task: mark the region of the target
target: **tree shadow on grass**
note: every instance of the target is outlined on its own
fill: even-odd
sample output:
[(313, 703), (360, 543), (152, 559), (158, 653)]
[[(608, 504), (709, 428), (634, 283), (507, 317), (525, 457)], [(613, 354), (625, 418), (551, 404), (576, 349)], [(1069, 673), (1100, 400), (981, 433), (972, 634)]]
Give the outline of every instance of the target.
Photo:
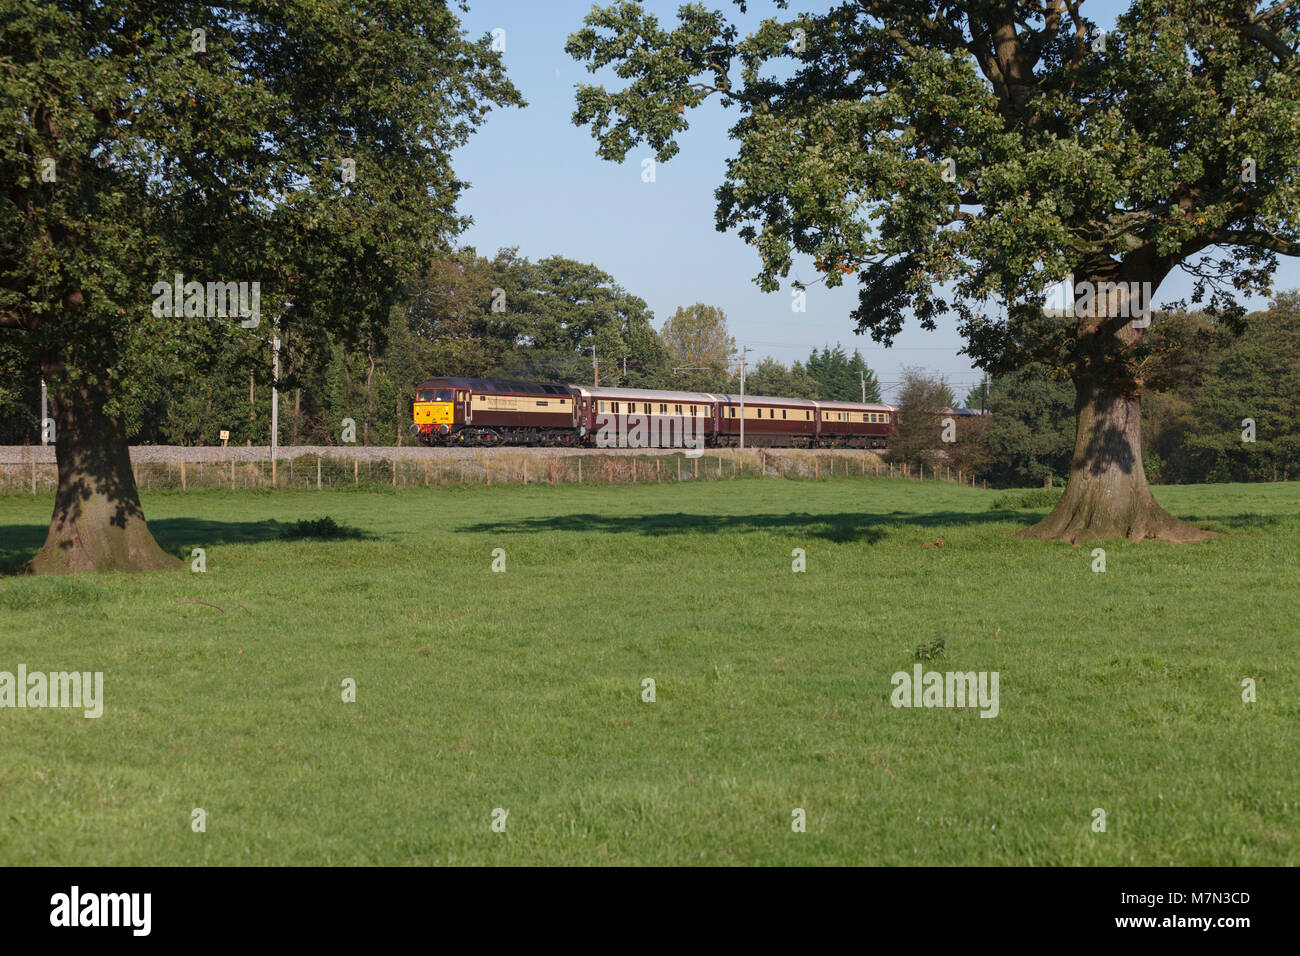
[(1283, 523), (1300, 519), (1300, 514), (1296, 515), (1245, 513), (1237, 515), (1200, 515), (1182, 516), (1184, 520), (1199, 523), (1219, 525), (1231, 529), (1269, 528)]
[(953, 512), (949, 511), (918, 513), (896, 511), (888, 513), (851, 513), (817, 514), (802, 513), (727, 515), (668, 513), (643, 516), (616, 516), (593, 514), (576, 514), (464, 525), (456, 530), (468, 533), (516, 533), (577, 532), (628, 533), (650, 536), (697, 533), (736, 533), (769, 532), (819, 538), (838, 543), (865, 542), (873, 545), (886, 537), (888, 528), (901, 525), (918, 528), (1004, 523), (1010, 520), (1025, 520), (1023, 515), (986, 512)]
[[(312, 540), (374, 540), (377, 536), (369, 532), (344, 526), (336, 534), (318, 537), (293, 535), (299, 522), (284, 522), (273, 519), (251, 522), (217, 521), (182, 517), (149, 520), (148, 526), (159, 546), (166, 552), (187, 561), (191, 558), (190, 549), (197, 547), (208, 548), (221, 545)], [(0, 576), (25, 574), (26, 566), (44, 544), (48, 531), (48, 525), (0, 525)]]

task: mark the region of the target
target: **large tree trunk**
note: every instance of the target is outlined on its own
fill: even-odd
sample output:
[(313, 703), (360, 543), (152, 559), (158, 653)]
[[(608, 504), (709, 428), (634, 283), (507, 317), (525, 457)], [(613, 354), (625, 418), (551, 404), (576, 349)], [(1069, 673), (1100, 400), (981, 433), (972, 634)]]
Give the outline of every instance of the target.
[(1126, 360), (1126, 351), (1140, 336), (1128, 322), (1118, 323), (1107, 316), (1120, 316), (1113, 301), (1103, 308), (1104, 316), (1080, 320), (1084, 359), (1075, 371), (1077, 432), (1067, 487), (1055, 507), (1042, 521), (1021, 532), (1020, 536), (1075, 542), (1125, 538), (1135, 541), (1154, 538), (1189, 544), (1215, 535), (1170, 515), (1153, 499), (1143, 467), (1141, 441), (1141, 383)]
[(133, 571), (181, 568), (184, 563), (160, 549), (146, 525), (133, 475), (123, 422), (103, 412), (104, 394), (96, 390), (81, 389), (52, 397), (59, 485), (47, 541), (28, 567), (34, 573), (68, 573), (118, 570)]

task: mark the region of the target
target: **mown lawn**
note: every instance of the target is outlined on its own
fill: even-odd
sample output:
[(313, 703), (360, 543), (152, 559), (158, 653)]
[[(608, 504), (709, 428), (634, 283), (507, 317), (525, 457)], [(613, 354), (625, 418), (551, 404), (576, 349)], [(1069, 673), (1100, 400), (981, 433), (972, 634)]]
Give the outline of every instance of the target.
[[(1091, 550), (1011, 538), (1038, 513), (989, 509), (1001, 493), (891, 479), (750, 479), (678, 485), (505, 486), (377, 491), (167, 493), (144, 498), (155, 535), (178, 556), (205, 547), (207, 571), (56, 579), (0, 578), (0, 669), (104, 671), (105, 713), (96, 720), (68, 710), (0, 709), (0, 864), (1295, 864), (1300, 861), (1300, 660), (1300, 484), (1157, 488), (1162, 504), (1227, 533), (1199, 546), (1107, 544), (1106, 573), (1094, 573)], [(927, 669), (1000, 672), (1000, 714), (983, 720), (976, 709), (893, 709), (890, 675), (913, 668), (917, 646), (943, 637), (948, 657), (925, 662)], [(42, 544), (50, 499), (0, 498), (0, 566), (15, 569)], [(363, 534), (343, 540), (281, 539), (289, 523), (327, 515)], [(191, 831), (193, 808), (207, 811), (207, 832)], [(1242, 702), (1242, 679), (1256, 680), (1258, 701)], [(793, 548), (806, 550), (807, 572), (792, 573)], [(490, 828), (494, 808), (508, 810), (504, 833)], [(807, 832), (792, 832), (793, 809), (806, 810)], [(1106, 833), (1092, 832), (1094, 808), (1106, 810)], [(643, 679), (656, 681), (656, 702), (641, 701)], [(356, 702), (342, 701), (343, 679), (356, 680)], [(490, 570), (496, 548), (505, 549), (506, 573)]]

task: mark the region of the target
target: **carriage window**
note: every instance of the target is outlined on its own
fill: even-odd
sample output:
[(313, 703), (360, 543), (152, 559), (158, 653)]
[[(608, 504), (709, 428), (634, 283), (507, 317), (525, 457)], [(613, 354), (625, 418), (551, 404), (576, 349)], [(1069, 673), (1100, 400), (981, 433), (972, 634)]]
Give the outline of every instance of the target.
[(606, 404), (603, 400), (599, 404), (599, 409), (602, 413), (606, 411)]
[(675, 404), (675, 412), (678, 416), (682, 414), (682, 405), (678, 404)]
[(666, 414), (668, 410), (667, 403), (660, 403), (659, 409), (661, 414)]

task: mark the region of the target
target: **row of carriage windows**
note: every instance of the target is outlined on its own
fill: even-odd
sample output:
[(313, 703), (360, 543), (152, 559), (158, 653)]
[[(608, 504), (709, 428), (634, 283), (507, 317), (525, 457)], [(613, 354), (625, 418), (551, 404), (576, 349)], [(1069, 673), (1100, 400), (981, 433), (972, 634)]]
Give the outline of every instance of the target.
[[(658, 407), (658, 414), (688, 414), (695, 416), (706, 410), (707, 406), (673, 404), (665, 403), (610, 402), (600, 401), (598, 410), (603, 413), (608, 412), (615, 414), (655, 414), (655, 403)], [(853, 415), (860, 414), (862, 423), (889, 423), (889, 413), (866, 412), (860, 413), (826, 411), (823, 416), (825, 421), (850, 422), (854, 420)], [(775, 419), (779, 410), (781, 419), (789, 420), (788, 409), (767, 408), (757, 407), (757, 418)], [(729, 418), (738, 418), (738, 406), (729, 406)], [(812, 412), (805, 409), (805, 420), (812, 420)]]
[(615, 414), (638, 414), (637, 404), (641, 405), (640, 413), (649, 414), (656, 414), (653, 406), (658, 405), (658, 414), (668, 414), (697, 416), (703, 410), (705, 406), (675, 404), (671, 404), (672, 412), (669, 403), (654, 403), (620, 402), (616, 401), (608, 403), (602, 401), (598, 403), (600, 412), (608, 411)]

